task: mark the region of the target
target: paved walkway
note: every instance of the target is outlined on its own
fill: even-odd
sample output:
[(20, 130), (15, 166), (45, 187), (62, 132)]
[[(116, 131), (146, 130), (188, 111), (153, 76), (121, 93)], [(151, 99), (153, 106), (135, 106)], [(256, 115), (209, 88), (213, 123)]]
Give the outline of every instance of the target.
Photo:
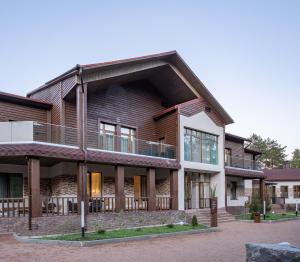
[(276, 243), (286, 241), (296, 246), (300, 247), (300, 220), (296, 221), (292, 221), (269, 224), (256, 224), (241, 222), (229, 222), (221, 225), (222, 232), (209, 233), (198, 235), (182, 236), (160, 239), (156, 239), (118, 244), (109, 244), (100, 246), (88, 247), (76, 247), (56, 246), (25, 244), (16, 242), (10, 235), (0, 235), (0, 261), (40, 261), (44, 262), (49, 261), (82, 261), (86, 262), (91, 261), (107, 261), (111, 262), (118, 261), (126, 262), (141, 261), (152, 261), (156, 262), (161, 261), (167, 262), (184, 261), (206, 261), (215, 262), (228, 261), (232, 262), (245, 261), (245, 242), (252, 242)]

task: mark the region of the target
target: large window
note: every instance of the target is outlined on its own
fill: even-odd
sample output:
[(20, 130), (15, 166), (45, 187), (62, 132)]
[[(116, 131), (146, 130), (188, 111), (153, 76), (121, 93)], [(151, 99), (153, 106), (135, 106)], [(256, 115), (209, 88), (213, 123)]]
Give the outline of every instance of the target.
[(214, 135), (186, 128), (184, 130), (184, 158), (186, 161), (190, 161), (206, 163), (211, 164), (218, 164), (218, 157), (217, 159), (218, 152), (218, 137)]
[(293, 188), (294, 198), (300, 198), (300, 185), (295, 185)]
[(125, 127), (121, 127), (121, 152), (134, 153), (135, 153), (136, 135), (135, 129)]
[(288, 186), (280, 186), (281, 197), (284, 198), (288, 198)]
[(18, 198), (23, 197), (23, 178), (21, 174), (0, 174), (0, 198)]
[(105, 150), (114, 151), (115, 147), (115, 142), (116, 126), (111, 124), (104, 123), (100, 123), (100, 148)]
[(87, 193), (89, 197), (101, 197), (102, 195), (102, 173), (98, 172), (92, 172), (87, 174)]

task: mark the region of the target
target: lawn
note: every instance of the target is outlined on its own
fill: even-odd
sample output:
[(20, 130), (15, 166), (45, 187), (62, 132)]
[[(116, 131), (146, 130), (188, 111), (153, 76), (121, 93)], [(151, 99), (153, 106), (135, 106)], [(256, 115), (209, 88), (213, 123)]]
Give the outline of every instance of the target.
[(81, 234), (69, 234), (43, 238), (43, 239), (52, 240), (78, 241), (101, 240), (106, 239), (121, 238), (139, 236), (157, 234), (171, 233), (203, 229), (208, 228), (203, 225), (199, 225), (194, 227), (190, 225), (166, 225), (168, 226), (149, 227), (133, 229), (124, 229), (108, 231), (103, 231), (86, 233), (84, 238), (81, 237)]
[[(266, 214), (266, 220), (279, 220), (289, 218), (296, 218), (296, 214), (292, 212), (288, 212), (284, 213), (274, 214), (270, 213)], [(244, 214), (237, 216), (238, 219), (243, 220), (251, 220), (251, 214)], [(263, 215), (261, 215), (261, 220), (263, 220)]]

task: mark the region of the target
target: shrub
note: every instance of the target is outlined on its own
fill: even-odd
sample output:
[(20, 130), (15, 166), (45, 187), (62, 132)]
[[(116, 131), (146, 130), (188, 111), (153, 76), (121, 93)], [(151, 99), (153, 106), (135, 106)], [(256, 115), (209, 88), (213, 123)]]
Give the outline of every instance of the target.
[(174, 224), (169, 224), (165, 226), (169, 227), (167, 228), (174, 228)]
[(286, 216), (287, 214), (286, 213), (282, 213), (282, 216)]
[(191, 223), (193, 227), (199, 226), (198, 225), (198, 221), (196, 216), (194, 215), (193, 215)]
[(252, 215), (253, 217), (253, 214), (261, 211), (262, 207), (261, 201), (259, 197), (257, 196), (253, 196), (253, 197), (250, 203), (249, 204), (249, 211)]
[(99, 229), (95, 232), (97, 232), (97, 234), (105, 234), (106, 231), (103, 229)]
[(142, 231), (142, 228), (137, 228), (136, 231), (138, 232)]

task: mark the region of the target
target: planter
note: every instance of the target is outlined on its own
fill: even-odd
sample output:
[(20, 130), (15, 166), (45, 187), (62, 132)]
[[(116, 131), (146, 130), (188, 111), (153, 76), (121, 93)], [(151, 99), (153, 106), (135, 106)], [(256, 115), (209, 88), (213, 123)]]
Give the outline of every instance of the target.
[(254, 223), (260, 223), (261, 221), (260, 217), (260, 213), (258, 212), (254, 212), (253, 215)]

